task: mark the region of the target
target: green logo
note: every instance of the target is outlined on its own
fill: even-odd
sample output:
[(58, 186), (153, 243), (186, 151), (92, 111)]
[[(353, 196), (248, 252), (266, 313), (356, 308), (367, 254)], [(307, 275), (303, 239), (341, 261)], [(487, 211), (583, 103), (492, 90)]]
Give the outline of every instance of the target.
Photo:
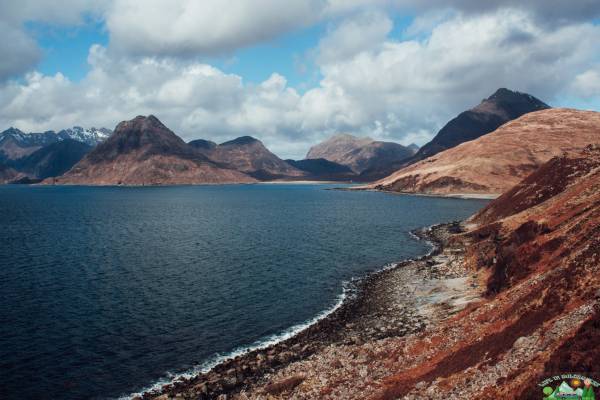
[(591, 378), (582, 375), (574, 374), (562, 374), (546, 379), (538, 385), (542, 387), (543, 399), (546, 400), (595, 400), (595, 390), (600, 393), (600, 384)]

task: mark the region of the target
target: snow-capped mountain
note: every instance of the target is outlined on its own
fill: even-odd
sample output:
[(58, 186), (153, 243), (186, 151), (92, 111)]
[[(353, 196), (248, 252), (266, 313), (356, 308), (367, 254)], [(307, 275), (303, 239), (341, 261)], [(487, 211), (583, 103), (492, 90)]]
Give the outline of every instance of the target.
[(15, 160), (24, 157), (45, 146), (68, 139), (72, 139), (93, 147), (107, 139), (113, 133), (109, 129), (103, 128), (98, 129), (94, 128), (85, 129), (76, 125), (75, 127), (61, 130), (58, 133), (54, 131), (49, 131), (38, 133), (25, 133), (16, 128), (10, 128), (0, 133), (0, 160)]
[(93, 128), (85, 129), (76, 125), (75, 127), (61, 130), (58, 133), (54, 131), (49, 131), (38, 133), (25, 133), (16, 128), (9, 128), (0, 134), (0, 143), (11, 138), (21, 145), (27, 146), (43, 146), (66, 139), (73, 139), (93, 146), (107, 139), (112, 134), (111, 130), (104, 128)]
[(50, 144), (59, 140), (56, 133), (53, 131), (48, 131), (41, 133), (25, 133), (18, 129), (11, 127), (0, 134), (0, 144), (9, 142), (12, 142), (22, 147), (43, 146)]
[(89, 145), (94, 146), (101, 142), (105, 140), (112, 134), (111, 130), (104, 128), (94, 128), (94, 127), (87, 129), (77, 126), (63, 130), (57, 133), (59, 140), (69, 138)]

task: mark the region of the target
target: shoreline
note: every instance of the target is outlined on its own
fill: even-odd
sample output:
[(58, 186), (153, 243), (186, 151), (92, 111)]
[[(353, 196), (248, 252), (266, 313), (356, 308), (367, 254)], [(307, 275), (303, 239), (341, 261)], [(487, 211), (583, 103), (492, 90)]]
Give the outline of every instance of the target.
[(424, 197), (450, 198), (467, 199), (493, 200), (499, 197), (502, 193), (452, 193), (448, 194), (434, 193), (408, 192), (400, 192), (377, 189), (373, 188), (362, 187), (358, 187), (348, 188), (334, 188), (334, 190), (349, 191), (363, 191), (385, 193), (395, 195), (404, 195)]
[[(338, 304), (304, 324), (305, 328), (275, 343), (262, 342), (266, 345), (240, 354), (231, 353), (232, 357), (214, 365), (209, 371), (201, 372), (190, 378), (181, 376), (157, 389), (133, 396), (134, 400), (145, 399), (194, 399), (233, 398), (248, 391), (266, 391), (271, 394), (276, 394), (292, 385), (299, 385), (303, 379), (297, 377), (290, 382), (278, 382), (274, 375), (295, 363), (314, 357), (333, 346), (359, 346), (390, 338), (396, 338), (419, 333), (429, 325), (450, 315), (478, 296), (468, 289), (466, 274), (454, 265), (464, 251), (453, 247), (446, 255), (446, 248), (450, 237), (462, 231), (460, 222), (450, 222), (411, 232), (417, 239), (426, 241), (433, 247), (425, 256), (386, 265), (382, 269), (350, 282)], [(459, 291), (464, 298), (456, 296)]]

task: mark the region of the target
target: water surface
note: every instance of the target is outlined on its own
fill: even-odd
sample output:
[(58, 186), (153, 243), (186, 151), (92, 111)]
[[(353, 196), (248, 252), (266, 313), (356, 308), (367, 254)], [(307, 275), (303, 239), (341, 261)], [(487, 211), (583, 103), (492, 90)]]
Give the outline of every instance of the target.
[(168, 376), (203, 365), (215, 357), (258, 342), (308, 320), (334, 305), (342, 292), (342, 282), (382, 267), (387, 263), (425, 253), (429, 248), (409, 235), (410, 230), (440, 222), (465, 218), (481, 208), (487, 201), (392, 195), (372, 192), (348, 192), (324, 190), (328, 185), (277, 185), (149, 187), (66, 187), (0, 186), (0, 392), (1, 399), (108, 399), (138, 391)]

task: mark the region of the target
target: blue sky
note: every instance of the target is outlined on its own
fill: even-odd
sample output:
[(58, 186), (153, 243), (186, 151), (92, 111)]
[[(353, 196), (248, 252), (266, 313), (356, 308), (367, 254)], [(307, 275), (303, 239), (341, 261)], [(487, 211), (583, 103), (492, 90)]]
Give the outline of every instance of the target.
[[(199, 60), (216, 66), (224, 71), (240, 75), (247, 82), (256, 84), (266, 80), (274, 71), (286, 77), (290, 86), (303, 90), (316, 84), (322, 76), (314, 62), (312, 52), (317, 46), (319, 41), (336, 22), (336, 20), (321, 22), (305, 28), (300, 28), (268, 41), (245, 47), (216, 56), (197, 56)], [(90, 69), (87, 59), (90, 47), (95, 44), (108, 46), (110, 38), (102, 20), (85, 16), (82, 21), (74, 26), (57, 25), (45, 22), (29, 21), (25, 23), (25, 28), (37, 42), (42, 51), (42, 58), (35, 68), (45, 75), (53, 75), (60, 72), (71, 80), (78, 81), (84, 78)], [(389, 34), (390, 38), (401, 39), (414, 19), (410, 14), (392, 13), (393, 29)]]
[(42, 74), (53, 75), (57, 73), (62, 73), (70, 79), (76, 81), (83, 79), (90, 69), (87, 60), (90, 47), (94, 44), (108, 45), (109, 36), (105, 29), (102, 21), (88, 20), (77, 26), (57, 26), (52, 24), (40, 22), (26, 22), (26, 28), (36, 40), (42, 51), (42, 59), (36, 67)]
[[(302, 91), (316, 84), (322, 76), (314, 62), (311, 52), (316, 48), (320, 40), (336, 21), (327, 21), (288, 33), (267, 42), (245, 47), (217, 56), (199, 56), (198, 59), (218, 67), (224, 71), (240, 75), (247, 82), (257, 84), (267, 79), (274, 71), (287, 78), (289, 85)], [(88, 17), (75, 26), (63, 26), (42, 22), (30, 21), (25, 23), (26, 28), (36, 40), (44, 54), (35, 69), (44, 74), (53, 75), (60, 72), (74, 82), (84, 78), (90, 69), (87, 59), (90, 47), (95, 44), (108, 46), (110, 38), (102, 20)], [(389, 36), (391, 38), (400, 39), (405, 36), (405, 31), (415, 18), (407, 14), (394, 13), (391, 17), (393, 18), (393, 29)]]
[(268, 0), (232, 0), (225, 11), (220, 0), (146, 0), (66, 0), (59, 4), (41, 0), (25, 0), (0, 3), (0, 53), (0, 127), (16, 126), (25, 131), (55, 130), (74, 125), (114, 127), (118, 122), (142, 114), (154, 114), (185, 139), (205, 138), (219, 142), (243, 135), (254, 135), (283, 157), (301, 157), (313, 143), (340, 132), (403, 143), (425, 144), (453, 115), (474, 106), (501, 86), (530, 93), (553, 105), (600, 110), (600, 6), (585, 0), (574, 0), (567, 3), (460, 0), (417, 2), (410, 0)]

